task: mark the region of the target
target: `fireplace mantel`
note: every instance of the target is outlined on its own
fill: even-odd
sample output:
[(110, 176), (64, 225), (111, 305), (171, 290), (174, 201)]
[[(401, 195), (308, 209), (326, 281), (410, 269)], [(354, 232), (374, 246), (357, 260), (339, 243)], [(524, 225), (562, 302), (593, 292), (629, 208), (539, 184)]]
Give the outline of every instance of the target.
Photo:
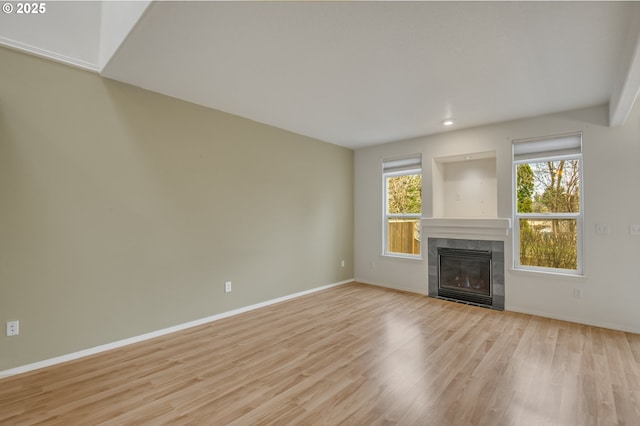
[(507, 237), (511, 228), (511, 220), (508, 218), (422, 218), (421, 223), (425, 235), (466, 235), (471, 236), (503, 238)]

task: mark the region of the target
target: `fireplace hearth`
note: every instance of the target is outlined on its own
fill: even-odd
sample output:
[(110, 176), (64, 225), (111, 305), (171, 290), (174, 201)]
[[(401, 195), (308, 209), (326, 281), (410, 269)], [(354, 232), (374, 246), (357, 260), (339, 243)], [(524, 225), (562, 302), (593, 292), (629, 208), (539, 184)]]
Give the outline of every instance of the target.
[(504, 310), (504, 241), (470, 240), (442, 238), (428, 238), (429, 284), (429, 296), (487, 307), (499, 310)]

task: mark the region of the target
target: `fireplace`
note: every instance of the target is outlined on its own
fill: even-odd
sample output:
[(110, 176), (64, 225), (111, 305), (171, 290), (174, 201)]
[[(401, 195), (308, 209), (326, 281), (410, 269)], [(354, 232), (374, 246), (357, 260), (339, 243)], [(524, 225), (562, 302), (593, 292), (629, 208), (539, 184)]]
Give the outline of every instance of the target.
[(438, 255), (438, 295), (444, 297), (486, 305), (492, 305), (491, 266), (492, 252), (488, 250), (471, 250), (440, 247), (437, 251)]
[(487, 307), (499, 310), (504, 310), (504, 241), (455, 239), (451, 238), (427, 238), (428, 252), (429, 274), (428, 278), (429, 296)]

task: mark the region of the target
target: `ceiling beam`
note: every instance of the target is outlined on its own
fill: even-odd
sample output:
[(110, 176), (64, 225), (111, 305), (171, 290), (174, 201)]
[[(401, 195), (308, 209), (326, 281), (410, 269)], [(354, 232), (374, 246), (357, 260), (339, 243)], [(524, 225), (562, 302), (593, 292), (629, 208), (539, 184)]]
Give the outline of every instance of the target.
[(623, 125), (626, 121), (640, 91), (640, 4), (632, 4), (633, 15), (630, 20), (628, 29), (617, 81), (615, 83), (615, 87), (610, 99), (609, 108), (609, 125), (612, 127)]
[(100, 36), (99, 59), (99, 63), (100, 73), (103, 70), (125, 40), (131, 31), (142, 17), (151, 3), (151, 0), (146, 0), (142, 1), (102, 1)]

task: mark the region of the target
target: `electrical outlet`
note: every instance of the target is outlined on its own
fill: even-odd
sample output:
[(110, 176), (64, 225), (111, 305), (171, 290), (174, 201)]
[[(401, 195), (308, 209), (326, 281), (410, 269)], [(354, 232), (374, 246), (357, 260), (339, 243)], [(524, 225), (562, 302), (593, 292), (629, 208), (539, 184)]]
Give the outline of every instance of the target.
[(343, 259), (341, 262), (341, 267), (344, 267), (345, 266), (345, 262)]
[(640, 235), (640, 224), (631, 224), (629, 230), (630, 234), (633, 235)]
[(607, 224), (596, 224), (596, 233), (598, 234), (605, 235), (609, 235), (610, 231), (609, 225)]
[(6, 327), (6, 335), (9, 336), (14, 336), (19, 334), (19, 321), (15, 320), (17, 321), (11, 321), (7, 322)]
[(232, 291), (232, 283), (231, 281), (227, 281), (226, 283), (225, 281), (225, 292), (228, 293)]

